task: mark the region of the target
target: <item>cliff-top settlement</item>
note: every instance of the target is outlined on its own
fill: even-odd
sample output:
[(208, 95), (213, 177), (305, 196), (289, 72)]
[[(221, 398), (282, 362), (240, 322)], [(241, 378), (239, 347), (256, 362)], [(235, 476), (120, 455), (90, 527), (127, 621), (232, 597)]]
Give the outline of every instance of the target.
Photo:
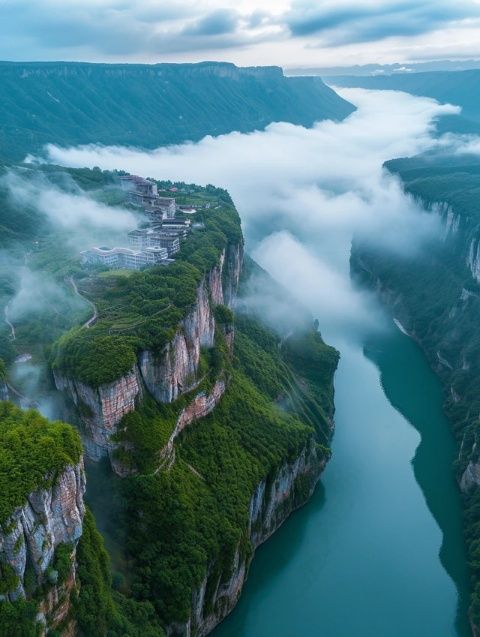
[[(176, 205), (175, 198), (159, 196), (157, 184), (153, 181), (134, 175), (125, 175), (120, 178), (122, 188), (127, 192), (127, 201), (145, 214), (149, 221), (143, 224), (144, 228), (131, 231), (128, 235), (129, 247), (95, 247), (82, 251), (82, 260), (85, 264), (105, 266), (110, 269), (128, 269), (139, 270), (145, 267), (169, 263), (180, 248), (180, 241), (186, 239), (190, 229), (190, 220), (183, 217), (177, 217), (177, 211), (183, 210)], [(188, 207), (188, 214), (194, 214), (196, 210)]]

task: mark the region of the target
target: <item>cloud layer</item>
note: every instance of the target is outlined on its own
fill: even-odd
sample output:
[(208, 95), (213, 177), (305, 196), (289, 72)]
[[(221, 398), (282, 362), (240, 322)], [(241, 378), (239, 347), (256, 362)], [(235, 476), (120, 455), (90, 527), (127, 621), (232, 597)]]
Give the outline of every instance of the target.
[(50, 161), (71, 166), (99, 166), (105, 169), (124, 169), (138, 174), (204, 184), (214, 183), (228, 188), (240, 211), (249, 248), (259, 263), (284, 285), (317, 316), (328, 333), (345, 332), (345, 327), (364, 327), (372, 322), (372, 306), (350, 283), (348, 262), (352, 232), (360, 233), (389, 250), (400, 251), (407, 258), (437, 231), (435, 217), (421, 212), (412, 200), (405, 196), (398, 181), (383, 170), (382, 165), (386, 159), (420, 152), (437, 144), (430, 135), (433, 119), (440, 114), (459, 112), (455, 107), (438, 105), (434, 100), (416, 98), (402, 93), (355, 90), (341, 91), (343, 95), (360, 108), (343, 123), (322, 122), (310, 130), (288, 124), (273, 124), (266, 131), (244, 135), (236, 133), (216, 138), (207, 137), (198, 144), (187, 144), (146, 153), (135, 149), (100, 147), (69, 148), (48, 147)]
[(317, 65), (367, 62), (389, 62), (444, 55), (480, 56), (480, 4), (475, 0), (387, 0), (380, 2), (369, 0), (325, 0), (320, 3), (313, 0), (202, 0), (171, 0), (162, 4), (149, 0), (68, 0), (68, 11), (60, 0), (2, 0), (0, 4), (0, 59), (53, 59), (99, 61), (156, 61), (216, 59), (228, 59), (244, 64), (274, 63), (290, 66), (301, 64)]
[(59, 231), (63, 231), (63, 240), (75, 250), (84, 249), (95, 243), (107, 241), (112, 244), (117, 238), (124, 240), (125, 233), (135, 228), (138, 222), (132, 212), (120, 207), (111, 207), (95, 200), (84, 192), (65, 174), (64, 179), (64, 189), (59, 188), (40, 175), (34, 177), (21, 171), (10, 170), (2, 179), (1, 184), (6, 188), (13, 205), (34, 210), (41, 217), (47, 218)]

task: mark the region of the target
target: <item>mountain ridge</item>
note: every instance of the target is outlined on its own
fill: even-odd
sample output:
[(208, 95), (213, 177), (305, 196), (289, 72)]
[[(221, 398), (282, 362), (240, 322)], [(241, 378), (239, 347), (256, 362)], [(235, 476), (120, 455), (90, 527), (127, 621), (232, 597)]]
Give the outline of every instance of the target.
[(245, 133), (263, 129), (272, 122), (283, 121), (309, 127), (322, 118), (343, 119), (354, 111), (354, 106), (340, 97), (319, 78), (287, 78), (280, 67), (238, 67), (230, 63), (168, 64), (145, 65), (80, 63), (76, 62), (0, 62), (0, 76), (3, 88), (0, 98), (0, 159), (20, 162), (28, 153), (39, 153), (45, 144), (51, 143), (66, 146), (89, 144), (124, 145), (152, 149), (160, 146), (199, 140), (207, 135), (219, 135), (236, 131)]

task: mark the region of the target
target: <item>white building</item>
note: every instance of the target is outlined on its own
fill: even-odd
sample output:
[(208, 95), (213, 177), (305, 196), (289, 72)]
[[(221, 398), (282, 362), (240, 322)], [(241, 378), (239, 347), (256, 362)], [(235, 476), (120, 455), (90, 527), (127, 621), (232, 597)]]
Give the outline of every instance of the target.
[(155, 248), (157, 247), (166, 249), (168, 251), (168, 255), (171, 256), (179, 251), (180, 247), (180, 235), (177, 231), (170, 232), (148, 228), (135, 230), (128, 233), (128, 242), (132, 249), (140, 250), (144, 250), (148, 248)]
[(167, 249), (159, 246), (157, 247), (148, 247), (143, 250), (138, 250), (127, 248), (116, 247), (111, 249), (103, 247), (93, 247), (87, 250), (81, 252), (83, 263), (94, 265), (102, 265), (110, 269), (130, 269), (139, 270), (145, 267), (155, 265), (164, 262), (169, 257)]

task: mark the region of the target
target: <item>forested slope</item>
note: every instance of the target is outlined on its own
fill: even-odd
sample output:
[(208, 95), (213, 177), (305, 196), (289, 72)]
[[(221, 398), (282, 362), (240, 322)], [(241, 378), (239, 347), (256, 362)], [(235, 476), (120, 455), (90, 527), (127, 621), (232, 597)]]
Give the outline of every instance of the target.
[(272, 122), (285, 121), (307, 126), (324, 118), (342, 119), (355, 110), (353, 106), (341, 98), (318, 78), (286, 78), (279, 67), (238, 68), (232, 64), (220, 63), (146, 65), (65, 63), (5, 63), (0, 63), (0, 159), (22, 160), (27, 153), (39, 151), (44, 144), (72, 145), (93, 143), (136, 146), (150, 148), (236, 131), (245, 132), (263, 128)]

